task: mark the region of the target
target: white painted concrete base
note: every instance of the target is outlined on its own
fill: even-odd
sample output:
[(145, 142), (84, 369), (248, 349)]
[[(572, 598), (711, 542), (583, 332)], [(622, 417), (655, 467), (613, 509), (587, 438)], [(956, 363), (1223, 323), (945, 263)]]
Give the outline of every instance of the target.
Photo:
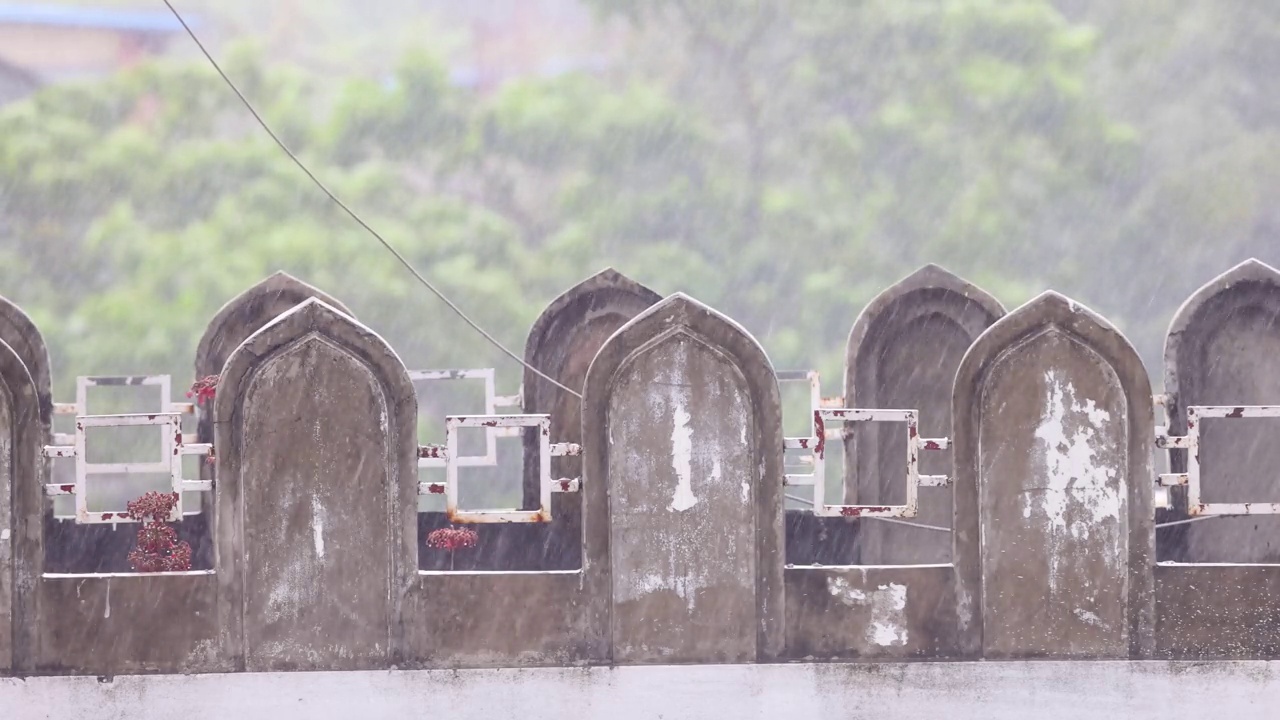
[(196, 720), (435, 718), (463, 720), (575, 720), (579, 718), (666, 720), (752, 719), (913, 718), (932, 720), (1017, 720), (1155, 718), (1162, 720), (1275, 718), (1280, 711), (1280, 661), (1192, 663), (1142, 662), (993, 662), (892, 664), (825, 664), (286, 673), (118, 677), (108, 682), (92, 677), (0, 678), (0, 718), (7, 720), (162, 717)]

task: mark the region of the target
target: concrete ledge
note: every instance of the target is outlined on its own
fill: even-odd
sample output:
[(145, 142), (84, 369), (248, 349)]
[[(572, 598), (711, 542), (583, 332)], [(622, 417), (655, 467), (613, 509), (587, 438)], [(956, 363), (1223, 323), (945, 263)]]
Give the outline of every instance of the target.
[(1273, 718), (1280, 703), (1280, 662), (1012, 662), (675, 666), (514, 669), (121, 676), (110, 680), (87, 677), (0, 678), (0, 717), (15, 720), (51, 718), (181, 717), (185, 720), (326, 719), (417, 717), (488, 720), (499, 717), (557, 720), (582, 718), (655, 719), (898, 718), (961, 719), (1145, 718), (1202, 720), (1208, 716), (1236, 719)]

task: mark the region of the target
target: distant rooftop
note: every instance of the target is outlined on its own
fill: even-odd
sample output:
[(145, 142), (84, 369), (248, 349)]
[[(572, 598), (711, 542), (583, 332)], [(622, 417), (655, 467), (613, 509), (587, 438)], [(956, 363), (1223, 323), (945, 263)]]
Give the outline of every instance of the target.
[[(173, 15), (166, 11), (115, 9), (95, 7), (0, 3), (0, 24), (89, 28), (148, 33), (168, 33), (181, 31), (181, 25)], [(188, 23), (195, 27), (199, 22), (188, 17)]]

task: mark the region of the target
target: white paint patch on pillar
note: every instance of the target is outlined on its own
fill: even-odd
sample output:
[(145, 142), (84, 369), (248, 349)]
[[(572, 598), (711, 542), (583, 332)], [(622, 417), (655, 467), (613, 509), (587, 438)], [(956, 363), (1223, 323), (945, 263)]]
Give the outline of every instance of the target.
[(1100, 617), (1095, 613), (1081, 609), (1077, 609), (1073, 612), (1079, 619), (1089, 624), (1102, 627), (1104, 624)]
[(828, 592), (843, 604), (847, 606), (852, 607), (865, 604), (867, 600), (866, 594), (861, 590), (854, 587), (844, 577), (828, 577), (827, 582)]
[(681, 402), (674, 407), (673, 418), (672, 447), (672, 465), (677, 477), (677, 486), (669, 509), (678, 512), (683, 512), (693, 507), (698, 501), (693, 492), (691, 483), (692, 467), (692, 429), (689, 424), (691, 417)]
[(325, 551), (324, 540), (323, 536), (325, 515), (323, 507), (316, 496), (312, 495), (311, 499), (312, 519), (312, 529), (315, 552), (318, 559), (323, 559)]
[(876, 590), (866, 591), (855, 586), (843, 577), (827, 577), (827, 591), (843, 604), (849, 607), (866, 607), (868, 614), (866, 633), (867, 642), (884, 647), (904, 646), (908, 639), (907, 625), (905, 615), (907, 589), (905, 585), (894, 583), (879, 585)]
[(884, 647), (905, 645), (908, 638), (905, 621), (906, 593), (906, 585), (890, 583), (879, 587), (871, 595), (871, 624), (868, 631), (870, 641)]
[[(1056, 544), (1068, 535), (1074, 539), (1087, 540), (1091, 533), (1103, 529), (1108, 523), (1119, 523), (1123, 505), (1116, 469), (1098, 461), (1098, 429), (1111, 420), (1110, 413), (1098, 407), (1093, 399), (1079, 400), (1076, 389), (1070, 380), (1061, 378), (1056, 370), (1048, 370), (1045, 376), (1048, 389), (1043, 414), (1033, 436), (1040, 441), (1044, 459), (1045, 487), (1040, 490), (1040, 508), (1047, 520), (1052, 547), (1048, 551), (1050, 566), (1049, 579), (1050, 591), (1057, 589), (1060, 552)], [(1035, 509), (1033, 497), (1024, 497), (1023, 518), (1030, 519)], [(1075, 519), (1069, 523), (1066, 516), (1069, 507), (1074, 509)], [(1107, 557), (1118, 557), (1118, 548)]]

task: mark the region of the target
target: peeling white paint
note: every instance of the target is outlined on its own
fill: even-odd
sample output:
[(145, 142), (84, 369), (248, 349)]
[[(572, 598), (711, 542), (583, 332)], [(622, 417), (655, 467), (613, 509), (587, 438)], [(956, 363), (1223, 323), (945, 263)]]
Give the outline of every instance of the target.
[(967, 590), (961, 589), (958, 591), (957, 612), (957, 624), (961, 632), (967, 632), (970, 626), (972, 611), (972, 596)]
[(1073, 612), (1079, 619), (1089, 624), (1101, 627), (1105, 627), (1105, 625), (1100, 617), (1092, 612), (1081, 609), (1077, 609)]
[(843, 577), (828, 577), (827, 582), (828, 592), (838, 599), (841, 603), (851, 607), (864, 604), (866, 601), (866, 594), (861, 590), (854, 587)]
[[(1092, 398), (1081, 401), (1073, 384), (1056, 370), (1046, 371), (1047, 392), (1044, 412), (1033, 436), (1042, 443), (1045, 487), (1036, 489), (1039, 493), (1023, 496), (1023, 518), (1030, 519), (1037, 507), (1047, 519), (1051, 545), (1047, 553), (1050, 565), (1049, 579), (1050, 591), (1055, 590), (1059, 579), (1059, 562), (1063, 554), (1057, 544), (1067, 536), (1079, 540), (1087, 540), (1091, 534), (1109, 526), (1116, 527), (1121, 516), (1123, 500), (1116, 469), (1108, 466), (1098, 457), (1101, 439), (1098, 430), (1111, 421), (1110, 413), (1099, 407)], [(1119, 547), (1108, 554), (1108, 560), (1118, 556)], [(1074, 518), (1069, 522), (1067, 516), (1069, 508)], [(1111, 534), (1118, 539), (1119, 532)]]
[(688, 609), (692, 611), (696, 603), (696, 594), (703, 586), (702, 578), (696, 575), (692, 576), (667, 577), (653, 573), (643, 576), (637, 583), (637, 589), (642, 596), (658, 591), (671, 591), (684, 600)]
[(750, 504), (750, 483), (744, 480), (741, 484), (741, 498), (743, 504)]
[(882, 584), (870, 592), (854, 586), (845, 577), (827, 577), (827, 591), (843, 604), (849, 607), (868, 607), (868, 620), (865, 637), (867, 642), (884, 647), (905, 645), (908, 639), (905, 614), (907, 589), (905, 585), (894, 583)]
[(7, 529), (0, 530), (0, 541), (5, 541), (10, 539), (10, 530), (6, 528)]
[(323, 559), (325, 552), (324, 540), (323, 536), (325, 515), (323, 507), (316, 496), (312, 495), (311, 499), (312, 519), (312, 530), (314, 547), (317, 558)]
[(110, 618), (111, 613), (110, 598), (110, 593), (111, 583), (109, 578), (106, 582), (105, 600), (104, 619)]
[(898, 646), (905, 645), (907, 640), (907, 632), (905, 627), (906, 585), (890, 583), (879, 587), (871, 596), (872, 610), (872, 623), (869, 631), (871, 641), (880, 646)]
[(692, 465), (692, 429), (689, 424), (691, 417), (682, 403), (676, 405), (673, 412), (672, 453), (672, 466), (677, 476), (677, 486), (669, 509), (678, 512), (683, 512), (693, 507), (698, 501), (693, 492), (691, 483)]

